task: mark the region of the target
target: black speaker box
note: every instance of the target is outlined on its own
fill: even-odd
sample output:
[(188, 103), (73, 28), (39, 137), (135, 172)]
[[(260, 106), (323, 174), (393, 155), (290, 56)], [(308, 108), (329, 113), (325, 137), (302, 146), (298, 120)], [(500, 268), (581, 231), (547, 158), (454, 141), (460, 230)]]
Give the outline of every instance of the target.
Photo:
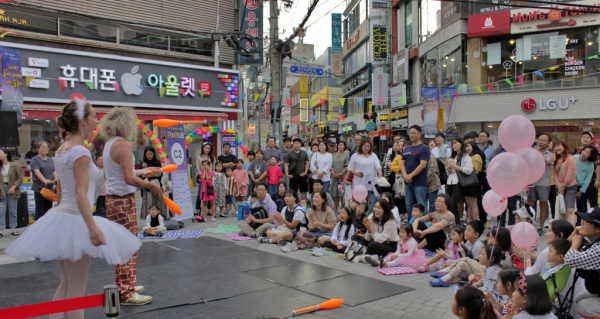
[(19, 138), (17, 117), (17, 113), (14, 111), (0, 111), (0, 147), (17, 147), (20, 145)]

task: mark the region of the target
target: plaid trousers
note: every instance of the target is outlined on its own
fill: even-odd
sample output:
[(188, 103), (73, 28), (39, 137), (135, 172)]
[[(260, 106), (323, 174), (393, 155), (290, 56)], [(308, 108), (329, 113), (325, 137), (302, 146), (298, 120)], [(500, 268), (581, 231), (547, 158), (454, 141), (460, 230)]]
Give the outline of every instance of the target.
[[(137, 224), (137, 215), (136, 208), (135, 193), (131, 193), (123, 196), (111, 195), (107, 195), (106, 200), (106, 215), (108, 219), (122, 225), (136, 236), (138, 231)], [(115, 276), (116, 274), (115, 284), (119, 286), (121, 295), (121, 300), (125, 301), (137, 292), (135, 291), (137, 272), (137, 252), (124, 264), (119, 264), (115, 266)]]

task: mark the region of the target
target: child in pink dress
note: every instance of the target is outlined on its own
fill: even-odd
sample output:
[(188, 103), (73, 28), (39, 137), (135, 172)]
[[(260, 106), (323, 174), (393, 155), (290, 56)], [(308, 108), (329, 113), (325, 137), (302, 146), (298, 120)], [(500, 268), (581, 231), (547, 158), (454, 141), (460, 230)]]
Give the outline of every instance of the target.
[(232, 173), (234, 177), (238, 184), (238, 191), (237, 202), (241, 203), (245, 201), (245, 197), (247, 196), (249, 181), (249, 177), (248, 173), (244, 168), (244, 162), (242, 159), (238, 159), (236, 164), (236, 168)]
[(383, 264), (384, 267), (396, 267), (403, 266), (410, 267), (414, 269), (424, 266), (426, 262), (424, 250), (418, 248), (418, 243), (414, 236), (412, 225), (408, 224), (400, 227), (400, 231), (399, 236), (401, 241), (398, 244), (398, 250), (394, 253), (388, 254), (385, 258)]
[(267, 176), (268, 192), (271, 196), (278, 192), (278, 186), (281, 181), (283, 174), (281, 170), (281, 167), (277, 166), (277, 158), (273, 155), (270, 159), (269, 168), (268, 166)]
[[(211, 221), (215, 222), (215, 216), (216, 208), (214, 204), (214, 200), (217, 196), (215, 188), (214, 190), (213, 181), (214, 171), (210, 171), (210, 162), (206, 160), (201, 163), (201, 171), (199, 174), (199, 178), (198, 180), (200, 189), (198, 201), (199, 199), (202, 203), (202, 207), (203, 219), (198, 221), (204, 222), (207, 217), (207, 202), (210, 202), (211, 208), (211, 213), (212, 217)], [(212, 188), (212, 194), (209, 194), (209, 188)]]

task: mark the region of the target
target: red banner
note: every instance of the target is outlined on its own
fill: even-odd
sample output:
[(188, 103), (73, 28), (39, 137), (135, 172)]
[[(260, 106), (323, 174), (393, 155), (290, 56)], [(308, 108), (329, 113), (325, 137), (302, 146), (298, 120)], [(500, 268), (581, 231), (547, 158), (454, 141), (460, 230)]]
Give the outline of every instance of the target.
[(499, 11), (497, 12), (492, 12), (483, 14), (471, 15), (468, 20), (468, 38), (474, 38), (502, 35), (511, 33), (510, 18), (510, 11)]

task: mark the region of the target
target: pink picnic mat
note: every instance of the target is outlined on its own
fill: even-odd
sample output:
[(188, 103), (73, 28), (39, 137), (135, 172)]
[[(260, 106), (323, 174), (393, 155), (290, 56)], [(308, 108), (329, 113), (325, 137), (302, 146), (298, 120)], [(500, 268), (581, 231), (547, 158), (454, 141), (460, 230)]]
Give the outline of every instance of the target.
[(222, 234), (236, 241), (251, 240), (256, 238), (254, 238), (245, 236), (241, 236), (235, 233), (231, 233), (227, 234)]
[(392, 275), (414, 274), (418, 272), (414, 269), (409, 267), (389, 267), (387, 268), (378, 268), (377, 271), (382, 274), (387, 276)]

